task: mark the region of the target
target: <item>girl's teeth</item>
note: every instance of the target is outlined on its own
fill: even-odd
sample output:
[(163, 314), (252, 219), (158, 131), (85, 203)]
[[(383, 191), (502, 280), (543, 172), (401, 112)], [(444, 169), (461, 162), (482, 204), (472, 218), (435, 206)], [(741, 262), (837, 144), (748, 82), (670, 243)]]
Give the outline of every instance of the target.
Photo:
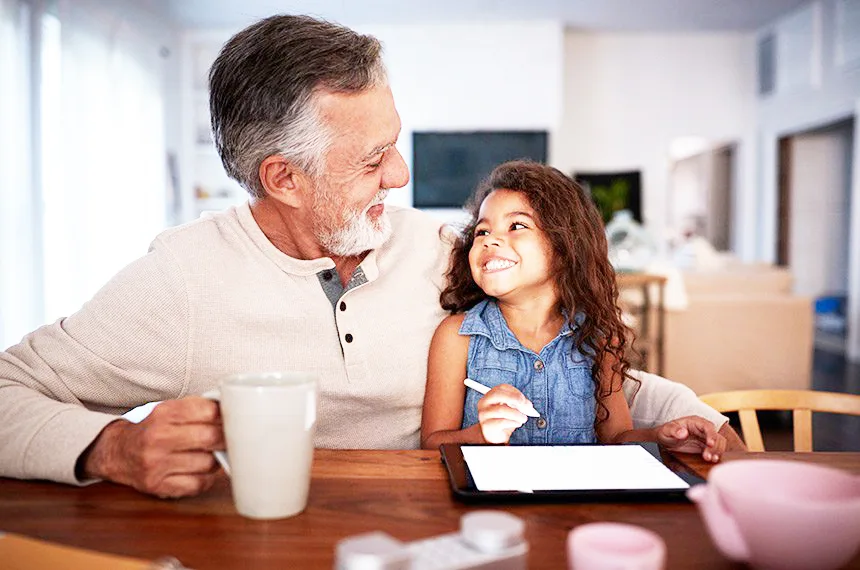
[(490, 270), (495, 270), (507, 268), (512, 267), (515, 263), (509, 260), (503, 260), (495, 259), (490, 261), (485, 264), (485, 269)]

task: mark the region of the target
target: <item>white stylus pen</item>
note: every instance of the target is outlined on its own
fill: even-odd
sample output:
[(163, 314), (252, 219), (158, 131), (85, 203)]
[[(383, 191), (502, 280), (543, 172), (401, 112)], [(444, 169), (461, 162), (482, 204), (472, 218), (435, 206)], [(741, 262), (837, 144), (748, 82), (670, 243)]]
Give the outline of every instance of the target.
[[(489, 387), (482, 384), (469, 378), (464, 378), (464, 385), (475, 390), (484, 395), (490, 391)], [(533, 405), (527, 404), (518, 410), (530, 417), (539, 418), (540, 414), (534, 409)]]

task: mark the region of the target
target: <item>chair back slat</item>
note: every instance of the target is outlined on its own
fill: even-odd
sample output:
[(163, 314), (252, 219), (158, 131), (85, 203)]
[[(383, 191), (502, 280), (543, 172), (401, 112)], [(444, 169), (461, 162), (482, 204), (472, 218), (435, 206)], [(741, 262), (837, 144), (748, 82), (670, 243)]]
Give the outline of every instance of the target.
[(855, 415), (860, 416), (860, 395), (810, 390), (738, 390), (701, 395), (700, 399), (720, 412), (738, 412), (740, 417), (742, 433), (749, 451), (765, 451), (760, 428), (756, 415), (757, 410), (791, 410), (793, 415), (794, 451), (812, 451), (812, 412), (822, 412)]
[(812, 427), (812, 411), (809, 409), (794, 409), (793, 415), (794, 450), (797, 452), (810, 452), (813, 450)]
[(755, 409), (742, 409), (738, 411), (745, 443), (749, 451), (757, 452), (764, 451), (763, 441)]

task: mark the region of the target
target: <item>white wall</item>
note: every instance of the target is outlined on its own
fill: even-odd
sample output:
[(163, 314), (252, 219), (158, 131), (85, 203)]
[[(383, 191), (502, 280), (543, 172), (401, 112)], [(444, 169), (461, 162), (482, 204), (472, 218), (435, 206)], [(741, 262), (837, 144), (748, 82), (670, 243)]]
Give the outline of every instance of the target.
[(596, 33), (569, 30), (565, 36), (565, 71), (562, 127), (553, 144), (555, 162), (565, 171), (641, 169), (643, 174), (643, 218), (656, 237), (662, 237), (666, 228), (670, 171), (669, 147), (674, 139), (686, 136), (696, 136), (728, 142), (737, 141), (737, 174), (735, 180), (733, 250), (746, 259), (754, 256), (754, 240), (749, 237), (754, 224), (754, 203), (751, 199), (754, 176), (754, 81), (755, 77), (754, 42), (752, 34), (730, 33), (669, 34), (631, 33)]
[(731, 208), (730, 199), (733, 155), (734, 151), (733, 146), (721, 146), (692, 156), (673, 161), (670, 167), (668, 223), (673, 228), (681, 231), (683, 236), (689, 231), (704, 237), (719, 251), (729, 250), (731, 230), (730, 223)]
[(836, 1), (832, 0), (816, 2), (759, 31), (760, 35), (775, 34), (777, 42), (777, 91), (758, 100), (757, 108), (760, 143), (760, 174), (761, 232), (759, 237), (758, 255), (762, 260), (773, 261), (776, 255), (777, 217), (777, 182), (778, 160), (776, 149), (780, 137), (816, 128), (852, 116), (860, 93), (860, 59), (840, 65), (839, 60)]
[(40, 198), (34, 191), (32, 176), (36, 170), (32, 154), (33, 138), (31, 130), (33, 109), (30, 103), (34, 90), (29, 79), (32, 66), (30, 44), (30, 28), (23, 5), (16, 0), (0, 0), (0, 66), (2, 89), (0, 96), (0, 350), (20, 340), (23, 335), (42, 323), (43, 316), (40, 239), (41, 235)]
[[(10, 80), (17, 89), (0, 91), (3, 134), (0, 138), (1, 167), (0, 223), (0, 348), (19, 342), (23, 335), (44, 323), (73, 312), (119, 269), (144, 253), (153, 236), (165, 226), (164, 145), (150, 146), (151, 140), (166, 141), (167, 148), (177, 147), (179, 121), (176, 84), (171, 83), (177, 75), (171, 56), (177, 53), (178, 37), (159, 8), (161, 3), (120, 0), (110, 3), (93, 0), (57, 3), (42, 20), (46, 2), (30, 2), (38, 33), (28, 44), (11, 43), (10, 28), (2, 29), (2, 81)], [(43, 66), (36, 93), (25, 93), (31, 69), (16, 70), (30, 56), (33, 73)], [(147, 105), (139, 104), (145, 92)], [(147, 139), (141, 131), (156, 134)], [(20, 76), (7, 76), (14, 69)]]
[(708, 199), (709, 203), (706, 230), (708, 238), (717, 250), (725, 251), (730, 248), (732, 239), (732, 229), (731, 225), (732, 207), (731, 197), (734, 174), (734, 158), (736, 151), (734, 146), (719, 148), (711, 154), (711, 163), (710, 176), (708, 187), (709, 192)]
[(43, 245), (46, 320), (51, 321), (73, 313), (121, 268), (145, 253), (153, 237), (166, 226), (167, 181), (166, 156), (169, 122), (165, 99), (170, 69), (164, 56), (177, 37), (159, 14), (148, 10), (154, 6), (125, 0), (107, 4), (96, 0), (79, 0), (58, 5), (58, 32), (54, 44), (45, 44), (51, 64), (43, 67), (43, 142), (41, 150), (43, 163), (42, 189), (44, 229)]
[[(412, 170), (412, 132), (418, 130), (548, 130), (550, 134), (550, 162), (558, 162), (553, 141), (557, 138), (562, 114), (563, 30), (561, 24), (546, 22), (529, 23), (445, 24), (398, 26), (356, 27), (360, 32), (374, 35), (384, 43), (384, 57), (403, 127), (397, 147)], [(391, 193), (388, 200), (393, 204), (412, 205), (412, 187), (411, 182), (404, 190)], [(453, 212), (439, 212), (444, 218), (457, 218)]]
[(860, 245), (860, 191), (860, 145), (857, 135), (860, 130), (860, 103), (860, 98), (858, 98), (855, 107), (855, 138), (853, 146), (852, 176), (850, 205), (848, 283), (849, 297), (847, 309), (848, 339), (847, 337), (846, 352), (848, 357), (856, 362), (860, 360)]
[[(780, 137), (820, 127), (855, 115), (860, 107), (860, 51), (857, 47), (860, 29), (847, 29), (847, 22), (858, 22), (856, 17), (849, 18), (839, 11), (838, 0), (819, 0), (759, 31), (759, 35), (774, 34), (777, 42), (777, 77), (788, 74), (792, 81), (777, 81), (777, 92), (760, 99), (757, 106), (759, 133), (759, 203), (760, 219), (758, 240), (758, 258), (772, 262), (776, 255), (777, 229), (777, 202), (778, 142)], [(849, 275), (849, 333), (847, 352), (849, 358), (860, 362), (860, 218), (860, 176), (860, 152), (856, 143), (852, 168), (854, 175), (850, 200), (852, 204)]]
[(669, 187), (667, 197), (670, 201), (667, 222), (671, 226), (678, 229), (683, 233), (694, 232), (703, 236), (707, 209), (707, 188), (710, 166), (710, 153), (703, 153), (674, 162), (670, 168)]

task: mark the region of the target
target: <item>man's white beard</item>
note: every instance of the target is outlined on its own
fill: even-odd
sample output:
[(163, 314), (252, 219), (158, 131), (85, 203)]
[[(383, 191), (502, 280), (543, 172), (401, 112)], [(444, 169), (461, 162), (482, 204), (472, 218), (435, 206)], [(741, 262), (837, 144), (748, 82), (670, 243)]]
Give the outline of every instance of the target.
[[(381, 190), (362, 212), (351, 211), (343, 221), (339, 228), (321, 227), (316, 228), (317, 239), (322, 247), (335, 256), (354, 256), (381, 247), (388, 239), (392, 232), (391, 224), (386, 210), (373, 222), (367, 213), (370, 208), (383, 202), (389, 190)], [(330, 202), (321, 208), (331, 208)], [(315, 208), (322, 205), (315, 204)]]

